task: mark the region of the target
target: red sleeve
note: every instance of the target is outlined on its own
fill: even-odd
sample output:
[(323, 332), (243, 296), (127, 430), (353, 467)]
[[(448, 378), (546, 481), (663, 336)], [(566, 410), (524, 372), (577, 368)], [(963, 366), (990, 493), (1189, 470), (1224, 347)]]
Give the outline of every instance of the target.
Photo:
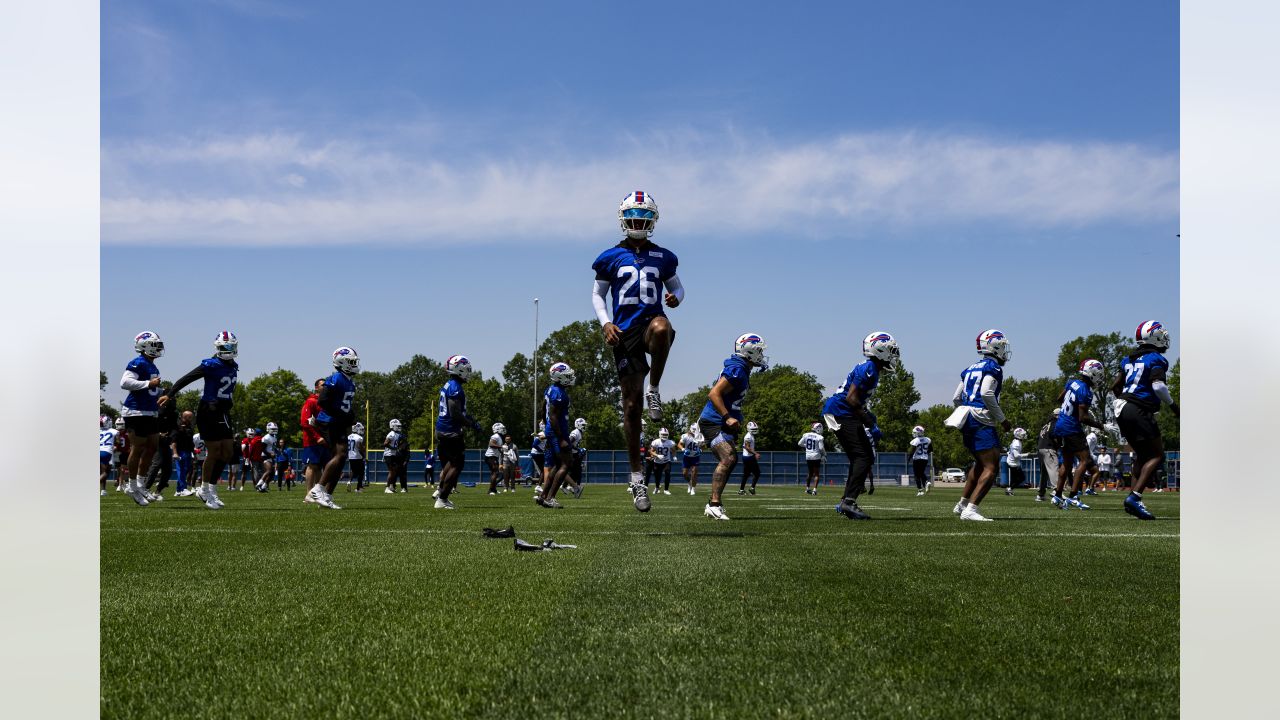
[(262, 444), (261, 438), (256, 436), (249, 444), (249, 456), (251, 461), (258, 462), (262, 461), (263, 457)]
[(301, 409), (300, 416), (300, 424), (302, 431), (304, 446), (310, 446), (318, 443), (320, 439), (320, 434), (316, 429), (312, 427), (309, 421), (316, 413), (318, 409), (318, 397), (313, 394), (304, 403)]

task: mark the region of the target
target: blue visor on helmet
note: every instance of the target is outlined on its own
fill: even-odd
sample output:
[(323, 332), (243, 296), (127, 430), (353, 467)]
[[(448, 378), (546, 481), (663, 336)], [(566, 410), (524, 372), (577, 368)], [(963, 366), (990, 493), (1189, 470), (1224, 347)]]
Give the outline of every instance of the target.
[(637, 219), (652, 219), (656, 217), (656, 213), (652, 210), (641, 208), (630, 208), (623, 211), (622, 217), (628, 219), (634, 218)]

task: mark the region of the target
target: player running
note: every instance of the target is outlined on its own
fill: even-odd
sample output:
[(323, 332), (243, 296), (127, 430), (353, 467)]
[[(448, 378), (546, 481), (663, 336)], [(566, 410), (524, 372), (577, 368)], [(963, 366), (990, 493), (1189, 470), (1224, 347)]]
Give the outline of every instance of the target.
[(205, 359), (194, 369), (177, 380), (159, 400), (161, 404), (173, 401), (183, 388), (198, 379), (203, 379), (203, 390), (196, 415), (196, 425), (207, 452), (202, 469), (202, 482), (198, 495), (208, 509), (220, 509), (224, 504), (217, 494), (217, 485), (224, 468), (236, 459), (230, 415), (237, 378), (238, 339), (231, 331), (223, 330), (214, 338), (214, 356)]
[(659, 430), (658, 437), (649, 445), (649, 453), (653, 466), (653, 476), (655, 488), (655, 494), (660, 490), (665, 495), (670, 495), (671, 467), (673, 463), (675, 442), (670, 439), (670, 431), (664, 427)]
[(336, 510), (341, 508), (334, 502), (332, 497), (347, 460), (348, 436), (354, 423), (353, 405), (356, 386), (352, 378), (360, 372), (360, 362), (357, 351), (344, 345), (332, 352), (332, 363), (335, 370), (324, 382), (318, 393), (320, 412), (312, 418), (314, 427), (321, 433), (330, 452), (330, 457), (322, 469), (319, 481), (311, 490), (312, 497), (321, 506)]
[(153, 362), (164, 354), (164, 342), (152, 331), (144, 331), (135, 336), (134, 347), (137, 356), (127, 364), (120, 382), (120, 387), (127, 391), (122, 412), (130, 447), (124, 470), (124, 491), (141, 507), (149, 504), (148, 494), (144, 487), (143, 470), (149, 468), (158, 445), (158, 431), (157, 418), (159, 407), (157, 398), (160, 394), (160, 372)]
[[(756, 422), (747, 422), (747, 434), (744, 436), (742, 454), (743, 472), (739, 495), (747, 491), (754, 496), (760, 475), (759, 462), (759, 454), (756, 450), (756, 434), (759, 428)], [(745, 487), (750, 479), (750, 488)]]
[(1113, 404), (1113, 410), (1122, 434), (1134, 450), (1134, 484), (1124, 503), (1125, 512), (1142, 520), (1154, 520), (1155, 516), (1147, 509), (1142, 499), (1142, 492), (1156, 475), (1164, 460), (1163, 441), (1155, 417), (1162, 404), (1167, 404), (1176, 418), (1180, 412), (1166, 383), (1169, 364), (1163, 353), (1171, 345), (1168, 333), (1158, 321), (1150, 320), (1139, 325), (1134, 336), (1139, 346), (1123, 360), (1122, 373), (1112, 382), (1112, 391), (1117, 397)]
[[(1062, 461), (1058, 469), (1058, 477), (1052, 503), (1061, 509), (1072, 507), (1082, 510), (1090, 508), (1079, 499), (1084, 477), (1093, 471), (1095, 465), (1086, 440), (1084, 426), (1102, 429), (1102, 425), (1090, 415), (1089, 410), (1094, 398), (1094, 390), (1105, 378), (1105, 369), (1100, 361), (1091, 358), (1082, 361), (1079, 367), (1079, 378), (1069, 379), (1057, 400), (1061, 403), (1061, 411), (1055, 423), (1054, 434), (1061, 441)], [(1069, 497), (1064, 498), (1063, 491), (1069, 475), (1072, 480)]]
[[(675, 333), (661, 305), (676, 308), (684, 299), (684, 289), (677, 276), (678, 260), (674, 253), (653, 243), (650, 239), (659, 217), (656, 201), (645, 192), (638, 190), (627, 195), (619, 205), (618, 218), (624, 237), (622, 242), (600, 254), (592, 265), (595, 275), (592, 302), (607, 344), (612, 346), (622, 392), (624, 429), (626, 435), (630, 469), (629, 484), (637, 510), (648, 511), (649, 501), (643, 479), (640, 436), (642, 392), (647, 375), (649, 388), (643, 394), (650, 418), (657, 421), (661, 416), (660, 382)], [(606, 297), (612, 299), (612, 321), (608, 313)]]
[(909, 454), (917, 490), (917, 497), (925, 495), (933, 483), (929, 478), (928, 469), (932, 456), (931, 449), (932, 441), (926, 434), (926, 429), (922, 426), (918, 425), (912, 428), (912, 439), (909, 443), (910, 447)]
[(821, 466), (826, 457), (825, 442), (822, 433), (823, 426), (819, 423), (813, 423), (810, 430), (802, 435), (797, 444), (804, 449), (807, 469), (805, 489), (805, 495), (816, 495), (820, 484)]
[(558, 509), (564, 507), (554, 497), (568, 474), (572, 459), (570, 455), (572, 449), (568, 421), (570, 398), (566, 389), (575, 383), (575, 372), (565, 362), (555, 362), (549, 371), (551, 383), (544, 394), (544, 416), (546, 440), (544, 448), (546, 470), (541, 493), (534, 498), (537, 505), (547, 508)]
[(1003, 380), (1003, 367), (1011, 356), (1011, 346), (1004, 334), (995, 328), (980, 333), (976, 340), (977, 353), (983, 357), (963, 371), (952, 401), (958, 408), (947, 421), (947, 425), (960, 428), (964, 445), (974, 457), (975, 463), (969, 470), (961, 498), (953, 510), (963, 521), (990, 521), (979, 512), (978, 507), (998, 475), (1000, 441), (995, 427), (1000, 426), (1007, 432), (1013, 428), (999, 404)]
[(726, 521), (730, 519), (724, 511), (722, 503), (722, 493), (737, 462), (736, 440), (743, 429), (742, 403), (749, 386), (751, 373), (754, 368), (767, 369), (767, 344), (762, 337), (754, 333), (746, 333), (736, 338), (733, 354), (724, 361), (722, 371), (708, 393), (708, 399), (699, 417), (698, 428), (703, 437), (711, 438), (709, 447), (719, 461), (713, 471), (710, 500), (704, 508), (704, 515), (718, 521)]
[(457, 486), (460, 474), (465, 464), (465, 448), (463, 432), (466, 427), (478, 432), (482, 426), (467, 414), (464, 386), (474, 371), (469, 359), (460, 354), (449, 357), (445, 364), (449, 379), (440, 390), (436, 420), (437, 452), (442, 465), (439, 484), (436, 494), (435, 509), (456, 509), (449, 498)]
[(866, 360), (855, 366), (835, 393), (825, 400), (822, 410), (826, 426), (834, 432), (849, 461), (849, 470), (841, 501), (836, 507), (836, 511), (850, 519), (866, 520), (871, 518), (857, 505), (857, 498), (866, 488), (866, 479), (872, 469), (875, 453), (871, 443), (870, 429), (876, 425), (866, 405), (878, 384), (881, 371), (901, 355), (897, 341), (888, 332), (872, 332), (862, 340), (862, 352)]
[(679, 440), (677, 447), (682, 452), (682, 473), (688, 486), (688, 494), (695, 495), (699, 470), (701, 450), (705, 438), (701, 433), (697, 424), (693, 424), (689, 429)]

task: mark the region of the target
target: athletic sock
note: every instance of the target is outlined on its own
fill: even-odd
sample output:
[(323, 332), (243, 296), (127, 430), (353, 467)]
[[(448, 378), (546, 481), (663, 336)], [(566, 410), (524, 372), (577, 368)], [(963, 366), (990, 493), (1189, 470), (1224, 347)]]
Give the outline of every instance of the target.
[(1131, 491), (1130, 496), (1138, 501), (1142, 501), (1142, 494), (1135, 491)]

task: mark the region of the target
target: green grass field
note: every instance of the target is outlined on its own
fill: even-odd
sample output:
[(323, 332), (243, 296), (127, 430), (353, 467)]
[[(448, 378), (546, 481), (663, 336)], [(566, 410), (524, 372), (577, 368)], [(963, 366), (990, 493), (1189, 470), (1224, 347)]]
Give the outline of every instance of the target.
[[(429, 488), (402, 495), (335, 493), (341, 512), (302, 504), (302, 493), (221, 493), (227, 508), (211, 512), (190, 497), (141, 508), (115, 492), (101, 502), (101, 709), (104, 717), (353, 717), (723, 717), (1174, 717), (1178, 711), (1178, 496), (1148, 493), (1148, 505), (1161, 520), (1142, 523), (1122, 513), (1120, 493), (1099, 495), (1092, 511), (1061, 512), (1024, 490), (1011, 499), (994, 490), (982, 508), (996, 523), (963, 523), (949, 513), (959, 493), (944, 488), (917, 499), (913, 489), (881, 488), (863, 503), (875, 520), (855, 523), (834, 514), (835, 487), (812, 499), (793, 487), (762, 487), (757, 497), (726, 496), (729, 523), (701, 517), (706, 494), (659, 496), (647, 516), (634, 511), (622, 486), (589, 485), (583, 498), (556, 512), (534, 506), (528, 492), (490, 497), (478, 489), (461, 489), (454, 512), (432, 510)], [(524, 540), (575, 543), (580, 549), (541, 553), (515, 553), (511, 540), (484, 540), (480, 529), (511, 525)]]

